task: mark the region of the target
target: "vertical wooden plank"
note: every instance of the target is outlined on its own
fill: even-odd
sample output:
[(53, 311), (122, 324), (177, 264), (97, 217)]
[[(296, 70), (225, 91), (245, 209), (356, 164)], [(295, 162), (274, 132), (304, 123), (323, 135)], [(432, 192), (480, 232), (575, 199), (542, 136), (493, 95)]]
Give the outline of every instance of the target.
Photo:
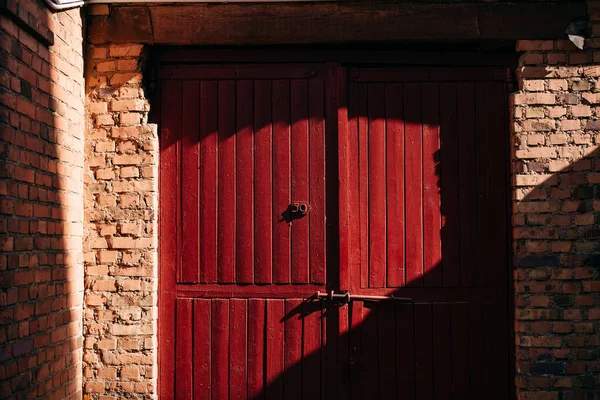
[(200, 398), (205, 399), (210, 398), (211, 394), (211, 336), (212, 331), (211, 314), (211, 301), (203, 299), (194, 300), (193, 311), (193, 354), (194, 366), (193, 370), (194, 376), (194, 398), (198, 399)]
[[(507, 131), (507, 106), (504, 82), (495, 82), (487, 84), (489, 120), (488, 124), (490, 156), (490, 173), (488, 177), (490, 192), (488, 208), (490, 225), (495, 227), (490, 233), (489, 240), (491, 244), (488, 271), (486, 271), (486, 282), (481, 282), (496, 288), (495, 293), (510, 293), (507, 280), (509, 276), (510, 266), (508, 258), (509, 251), (508, 240), (509, 212), (507, 191), (508, 183), (508, 166), (507, 157), (509, 145)], [(507, 305), (506, 296), (497, 296), (488, 307), (488, 343), (489, 355), (488, 359), (490, 382), (491, 387), (498, 386), (499, 396), (507, 397), (511, 379), (509, 375), (510, 368), (508, 355), (510, 350), (510, 340), (511, 334), (509, 312)]]
[(415, 400), (415, 346), (414, 305), (409, 303), (397, 303), (395, 309), (396, 315), (395, 319), (396, 323), (396, 351), (397, 389), (398, 399), (407, 400)]
[(247, 317), (248, 313), (247, 300), (243, 299), (230, 299), (230, 309), (229, 313), (230, 321), (229, 325), (230, 343), (229, 393), (230, 400), (247, 400), (247, 372), (248, 352), (247, 354), (248, 322)]
[(219, 165), (218, 194), (218, 228), (217, 259), (218, 263), (217, 274), (217, 280), (221, 283), (235, 283), (235, 224), (236, 206), (235, 173), (236, 166), (235, 157), (235, 83), (231, 81), (223, 81), (218, 83), (218, 110), (219, 154), (218, 161)]
[(193, 399), (192, 388), (192, 331), (192, 307), (191, 300), (187, 299), (177, 299), (177, 310), (176, 312), (178, 329), (176, 331), (176, 374), (177, 378), (176, 383), (176, 395), (178, 399)]
[(229, 393), (229, 301), (222, 299), (213, 299), (211, 302), (212, 313), (211, 330), (212, 341), (211, 346), (211, 364), (212, 377), (211, 381), (212, 393), (212, 399), (217, 400), (224, 400), (228, 399)]
[(485, 337), (486, 333), (485, 328), (486, 323), (485, 306), (484, 302), (478, 302), (474, 301), (469, 304), (469, 322), (468, 327), (469, 333), (469, 355), (470, 385), (470, 394), (472, 399), (485, 399), (486, 393), (486, 383), (485, 379), (487, 371), (485, 359), (486, 354), (485, 343)]
[(490, 233), (495, 229), (490, 229), (490, 212), (497, 212), (499, 211), (490, 209), (491, 201), (490, 195), (491, 185), (498, 185), (499, 182), (490, 181), (491, 168), (490, 167), (490, 160), (493, 152), (502, 150), (490, 148), (490, 131), (489, 122), (492, 117), (491, 113), (500, 113), (500, 110), (491, 110), (488, 105), (487, 83), (481, 82), (475, 85), (475, 119), (476, 153), (477, 206), (479, 211), (477, 217), (477, 230), (476, 235), (478, 240), (476, 265), (478, 282), (475, 284), (478, 286), (488, 286), (492, 284), (492, 279), (494, 272), (490, 267), (492, 266), (489, 262), (491, 249), (499, 244), (490, 242)]
[[(291, 85), (291, 196), (292, 201), (309, 202), (309, 171), (308, 167), (309, 155), (309, 121), (308, 98), (308, 80), (292, 80)], [(295, 218), (292, 224), (291, 241), (291, 265), (292, 283), (309, 283), (309, 218), (305, 216)]]
[(182, 125), (181, 156), (181, 189), (182, 193), (181, 200), (181, 224), (182, 234), (181, 251), (182, 257), (181, 282), (199, 283), (199, 187), (199, 170), (200, 166), (199, 151), (200, 140), (199, 117), (200, 83), (194, 80), (182, 87), (183, 97), (183, 104), (181, 121)]
[(477, 193), (476, 180), (473, 176), (473, 171), (476, 171), (476, 148), (475, 125), (475, 100), (473, 84), (458, 84), (457, 96), (458, 114), (458, 158), (459, 162), (458, 169), (459, 177), (458, 181), (459, 197), (459, 238), (461, 278), (461, 286), (470, 287), (477, 285), (477, 253), (473, 250), (478, 248), (476, 217), (478, 213), (477, 204)]
[(378, 353), (379, 363), (378, 367), (379, 375), (379, 399), (396, 399), (397, 395), (397, 387), (396, 383), (397, 377), (396, 353), (392, 350), (396, 347), (396, 316), (394, 302), (381, 302), (378, 306), (377, 322), (378, 326)]
[(320, 399), (321, 383), (321, 350), (321, 314), (322, 300), (317, 302), (307, 303), (303, 303), (303, 344), (302, 375), (302, 396), (304, 400)]
[(369, 288), (379, 288), (385, 286), (386, 257), (386, 181), (385, 116), (385, 86), (381, 84), (370, 84), (368, 89), (369, 145), (369, 178), (369, 256)]
[(449, 333), (451, 332), (451, 323), (450, 319), (451, 313), (449, 303), (433, 303), (433, 348), (434, 394), (436, 400), (441, 399), (449, 400), (452, 398), (451, 363), (451, 337)]
[(255, 141), (255, 192), (254, 196), (255, 242), (255, 283), (271, 283), (272, 279), (272, 228), (273, 224), (271, 212), (272, 206), (272, 183), (271, 179), (272, 169), (272, 162), (271, 158), (272, 148), (271, 101), (271, 81), (255, 81), (254, 102), (255, 106), (254, 117)]
[(423, 251), (424, 286), (431, 287), (437, 287), (442, 285), (441, 262), (442, 257), (441, 250), (441, 219), (440, 196), (440, 144), (439, 99), (439, 88), (437, 84), (427, 84), (422, 86), (422, 112), (423, 134)]
[(283, 300), (275, 300), (271, 299), (266, 301), (266, 317), (267, 321), (266, 328), (266, 376), (266, 396), (267, 400), (274, 399), (283, 399), (283, 386), (284, 360), (284, 325), (282, 321), (285, 314), (285, 305)]
[(433, 389), (433, 364), (432, 341), (432, 309), (431, 304), (415, 304), (415, 364), (416, 398), (425, 400), (429, 399), (433, 399), (434, 394)]
[(386, 226), (387, 254), (387, 287), (399, 287), (404, 285), (404, 241), (405, 237), (404, 210), (404, 137), (403, 106), (403, 84), (387, 84), (386, 89), (386, 166), (387, 217)]
[(237, 158), (236, 169), (236, 279), (238, 283), (252, 283), (254, 279), (254, 217), (253, 213), (254, 207), (253, 182), (254, 170), (253, 111), (254, 100), (253, 95), (254, 86), (252, 81), (236, 81), (236, 154)]
[(365, 355), (363, 349), (363, 339), (362, 341), (364, 320), (363, 313), (363, 302), (355, 301), (350, 303), (349, 307), (350, 319), (349, 346), (349, 391), (351, 394), (350, 398), (355, 399), (361, 399), (365, 398), (365, 385), (363, 368)]
[(378, 399), (379, 360), (378, 347), (379, 336), (378, 327), (378, 318), (379, 308), (377, 303), (363, 302), (363, 319), (361, 336), (362, 342), (362, 355), (364, 362), (362, 369), (364, 389), (363, 394), (365, 399)]
[(203, 81), (200, 85), (200, 126), (201, 136), (200, 151), (201, 155), (200, 192), (200, 234), (202, 238), (200, 245), (200, 278), (202, 283), (215, 283), (217, 278), (217, 179), (218, 140), (217, 125), (217, 83)]
[(509, 201), (507, 188), (509, 184), (508, 176), (509, 164), (507, 160), (509, 145), (509, 136), (507, 132), (507, 106), (504, 82), (488, 83), (488, 131), (490, 152), (489, 157), (490, 172), (488, 177), (489, 195), (489, 203), (487, 207), (490, 225), (495, 228), (489, 231), (490, 255), (488, 259), (489, 269), (485, 274), (486, 281), (480, 284), (494, 285), (504, 292), (508, 289), (507, 280), (509, 276), (509, 262), (508, 258), (509, 250), (508, 241), (509, 217)]
[(326, 258), (325, 245), (326, 241), (325, 212), (325, 167), (325, 152), (324, 97), (324, 83), (320, 80), (310, 80), (309, 85), (309, 199), (311, 210), (309, 216), (309, 243), (310, 283), (317, 284), (325, 282), (325, 268)]
[(359, 130), (359, 111), (358, 106), (359, 100), (358, 83), (349, 81), (348, 86), (348, 182), (349, 189), (348, 194), (348, 207), (349, 211), (348, 216), (349, 246), (349, 256), (350, 280), (351, 278), (350, 286), (351, 290), (356, 290), (361, 287), (361, 235), (360, 218), (361, 214), (360, 193), (361, 189), (360, 184)]
[(327, 301), (322, 301), (322, 310), (320, 315), (321, 321), (321, 370), (321, 392), (320, 399), (327, 399), (330, 383), (329, 379), (331, 375), (328, 362), (331, 355), (331, 347), (327, 336), (329, 319), (329, 315), (328, 309), (329, 305)]
[[(329, 215), (335, 222), (335, 210), (337, 209), (337, 223), (328, 239), (328, 248), (332, 250), (337, 247), (337, 253), (332, 251), (330, 259), (334, 264), (337, 257), (339, 267), (338, 271), (330, 270), (328, 275), (330, 285), (336, 285), (341, 290), (350, 290), (349, 269), (349, 242), (348, 219), (349, 214), (348, 203), (348, 166), (349, 162), (348, 155), (348, 124), (347, 95), (347, 82), (346, 69), (334, 64), (329, 64), (329, 81), (334, 90), (328, 90), (326, 97), (326, 119), (329, 141), (328, 147), (333, 150), (335, 134), (337, 128), (337, 173), (335, 171), (335, 151), (330, 151), (329, 174), (332, 178), (337, 174), (338, 178), (337, 193), (337, 207), (334, 206), (335, 202), (330, 201), (328, 205)], [(334, 198), (335, 186), (329, 185), (330, 200)], [(339, 236), (336, 244), (335, 236)], [(335, 326), (336, 331), (339, 326)]]
[(349, 304), (344, 304), (338, 308), (339, 320), (339, 341), (338, 345), (339, 351), (339, 379), (338, 394), (337, 398), (340, 400), (346, 400), (350, 399), (349, 386), (349, 341)]
[(161, 95), (160, 176), (160, 188), (161, 192), (160, 201), (161, 210), (160, 219), (161, 244), (160, 258), (161, 264), (159, 285), (161, 292), (161, 302), (159, 310), (161, 321), (159, 326), (160, 338), (160, 367), (161, 379), (160, 392), (161, 396), (172, 396), (175, 390), (175, 347), (176, 303), (174, 294), (176, 282), (180, 277), (179, 227), (180, 223), (177, 212), (180, 194), (178, 145), (181, 137), (179, 114), (181, 114), (181, 83), (167, 80), (161, 86)]
[(452, 365), (450, 374), (452, 379), (453, 399), (465, 399), (469, 398), (469, 379), (470, 375), (469, 358), (469, 338), (468, 334), (469, 318), (469, 312), (468, 303), (463, 302), (459, 303), (453, 303), (451, 306), (451, 324), (450, 333), (452, 350), (451, 357)]
[(422, 159), (422, 142), (421, 107), (421, 85), (405, 85), (404, 99), (405, 113), (405, 192), (411, 194), (406, 197), (405, 206), (406, 224), (408, 228), (406, 234), (406, 285), (419, 287), (423, 285), (423, 215)]
[(369, 142), (368, 119), (368, 90), (366, 84), (360, 84), (358, 94), (358, 121), (359, 143), (359, 185), (360, 205), (359, 209), (360, 219), (360, 248), (361, 258), (360, 281), (360, 288), (367, 288), (369, 285), (369, 150), (368, 146)]
[(290, 283), (290, 239), (291, 227), (289, 223), (290, 185), (290, 82), (286, 80), (275, 80), (273, 84), (273, 103), (272, 107), (273, 117), (273, 237), (273, 282), (278, 283)]
[(442, 279), (444, 287), (454, 287), (460, 285), (459, 244), (459, 209), (458, 186), (458, 147), (457, 116), (457, 89), (456, 84), (442, 84), (440, 88), (440, 106), (441, 166), (441, 200), (442, 222)]
[(284, 381), (283, 386), (285, 399), (300, 400), (302, 397), (302, 345), (303, 335), (301, 314), (302, 310), (302, 299), (291, 299), (285, 301), (285, 326), (284, 330), (285, 364), (285, 371), (282, 377)]
[(265, 331), (266, 327), (265, 312), (265, 300), (249, 299), (248, 326), (248, 398), (257, 400), (265, 398), (265, 388), (264, 384), (265, 380), (264, 372), (265, 362), (264, 356), (265, 352)]

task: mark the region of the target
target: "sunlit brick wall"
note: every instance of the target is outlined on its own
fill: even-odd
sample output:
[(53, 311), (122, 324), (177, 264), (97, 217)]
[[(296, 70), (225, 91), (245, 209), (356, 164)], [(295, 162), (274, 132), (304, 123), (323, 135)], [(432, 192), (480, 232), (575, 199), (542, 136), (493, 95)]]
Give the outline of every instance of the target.
[(82, 21), (79, 9), (52, 13), (42, 1), (1, 1), (0, 24), (0, 398), (49, 398), (54, 399), (81, 398), (81, 390), (83, 259), (82, 255), (83, 211), (84, 80), (83, 73)]
[(600, 2), (590, 2), (589, 6), (591, 39), (587, 40), (584, 51), (580, 51), (567, 40), (551, 41), (519, 41), (516, 49), (521, 52), (520, 65), (517, 72), (519, 91), (512, 96), (513, 134), (512, 164), (514, 193), (513, 212), (515, 264), (516, 382), (519, 399), (538, 400), (571, 400), (596, 399), (600, 394), (600, 231), (600, 54), (600, 39), (595, 38), (600, 32)]

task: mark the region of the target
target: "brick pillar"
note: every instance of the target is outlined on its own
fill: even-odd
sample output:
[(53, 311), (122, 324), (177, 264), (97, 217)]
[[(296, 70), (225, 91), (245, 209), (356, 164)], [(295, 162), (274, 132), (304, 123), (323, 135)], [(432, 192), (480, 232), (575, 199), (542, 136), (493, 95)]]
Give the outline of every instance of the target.
[[(585, 51), (579, 51), (568, 41), (520, 41), (516, 49), (522, 53), (518, 70), (519, 91), (512, 96), (513, 123), (512, 162), (514, 198), (513, 208), (516, 350), (516, 383), (519, 400), (569, 400), (598, 398), (600, 383), (600, 334), (600, 189), (600, 70), (598, 53), (593, 50), (600, 44), (599, 39), (587, 40)], [(591, 25), (590, 32), (599, 33), (600, 8), (596, 2), (589, 4)]]
[(156, 126), (147, 123), (149, 107), (142, 83), (143, 48), (139, 44), (98, 46), (89, 48), (87, 107), (89, 125), (86, 138), (85, 189), (85, 299), (84, 322), (86, 333), (84, 348), (84, 388), (90, 398), (154, 398), (156, 391), (156, 290), (157, 258), (156, 247), (158, 146)]

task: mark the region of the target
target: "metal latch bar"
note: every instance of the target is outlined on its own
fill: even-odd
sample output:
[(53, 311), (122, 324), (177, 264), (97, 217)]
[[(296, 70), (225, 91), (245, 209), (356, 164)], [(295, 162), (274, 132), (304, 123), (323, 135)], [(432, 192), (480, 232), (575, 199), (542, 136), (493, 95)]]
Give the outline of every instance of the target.
[(362, 301), (387, 301), (391, 300), (396, 301), (411, 302), (413, 299), (402, 297), (397, 297), (393, 295), (386, 296), (374, 295), (353, 295), (349, 292), (338, 293), (334, 293), (334, 291), (329, 292), (329, 293), (317, 291), (314, 296), (316, 298), (323, 298), (332, 300), (335, 299), (344, 301), (348, 303), (355, 300)]

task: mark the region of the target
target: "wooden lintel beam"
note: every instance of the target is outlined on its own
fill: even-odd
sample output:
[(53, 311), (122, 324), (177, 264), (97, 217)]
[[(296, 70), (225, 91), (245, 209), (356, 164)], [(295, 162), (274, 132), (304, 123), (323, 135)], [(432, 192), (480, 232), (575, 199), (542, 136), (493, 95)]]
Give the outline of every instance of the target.
[(88, 23), (88, 40), (94, 44), (112, 42), (134, 42), (176, 45), (257, 45), (422, 42), (435, 42), (534, 39), (555, 39), (564, 37), (564, 30), (569, 20), (586, 14), (585, 2), (571, 2), (422, 4), (391, 2), (326, 2), (322, 3), (254, 3), (154, 5), (113, 5), (110, 16), (90, 16)]

